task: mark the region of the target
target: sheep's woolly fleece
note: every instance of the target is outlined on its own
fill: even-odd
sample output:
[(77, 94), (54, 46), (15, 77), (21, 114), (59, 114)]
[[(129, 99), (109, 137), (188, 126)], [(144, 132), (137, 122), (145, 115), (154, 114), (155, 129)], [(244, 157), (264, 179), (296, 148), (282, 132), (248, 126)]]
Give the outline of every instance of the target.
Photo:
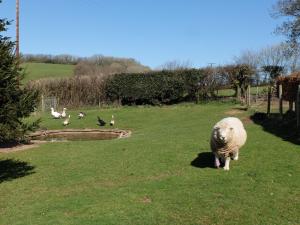
[(247, 134), (242, 123), (238, 118), (234, 117), (228, 117), (221, 120), (217, 123), (214, 125), (212, 133), (210, 143), (212, 152), (216, 154), (221, 158), (223, 158), (223, 159), (228, 157), (232, 154), (238, 151), (245, 143), (247, 138)]

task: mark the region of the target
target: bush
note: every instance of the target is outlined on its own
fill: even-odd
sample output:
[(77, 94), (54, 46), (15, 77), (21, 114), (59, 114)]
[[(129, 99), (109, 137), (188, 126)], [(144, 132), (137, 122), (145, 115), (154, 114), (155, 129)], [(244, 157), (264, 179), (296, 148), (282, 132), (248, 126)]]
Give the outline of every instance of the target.
[(77, 76), (70, 78), (32, 81), (27, 84), (27, 87), (34, 90), (37, 90), (46, 97), (54, 96), (59, 100), (59, 104), (65, 107), (92, 106), (105, 103), (118, 102), (118, 104), (129, 105), (135, 104), (139, 105), (146, 104), (156, 105), (163, 104), (171, 104), (183, 101), (196, 101), (200, 99), (206, 99), (212, 95), (217, 86), (216, 78), (212, 73), (205, 69), (189, 69), (187, 70), (167, 71), (169, 70), (146, 72), (148, 73), (125, 73), (102, 76)]
[(207, 95), (208, 89), (206, 88), (207, 84), (205, 79), (206, 77), (202, 70), (190, 69), (186, 70), (169, 71), (165, 70), (140, 74), (117, 74), (110, 77), (106, 82), (105, 91), (107, 98), (111, 101), (118, 101), (124, 104), (167, 104), (176, 103), (185, 100), (195, 100), (200, 93), (203, 96)]

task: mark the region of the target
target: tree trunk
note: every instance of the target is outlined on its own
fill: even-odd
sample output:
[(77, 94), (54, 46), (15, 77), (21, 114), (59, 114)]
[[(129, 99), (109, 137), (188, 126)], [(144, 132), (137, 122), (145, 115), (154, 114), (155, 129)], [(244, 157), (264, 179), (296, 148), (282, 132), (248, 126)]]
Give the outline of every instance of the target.
[(271, 91), (271, 87), (268, 87), (268, 96), (267, 111), (267, 112), (268, 117), (270, 115), (271, 107), (271, 98), (272, 96)]

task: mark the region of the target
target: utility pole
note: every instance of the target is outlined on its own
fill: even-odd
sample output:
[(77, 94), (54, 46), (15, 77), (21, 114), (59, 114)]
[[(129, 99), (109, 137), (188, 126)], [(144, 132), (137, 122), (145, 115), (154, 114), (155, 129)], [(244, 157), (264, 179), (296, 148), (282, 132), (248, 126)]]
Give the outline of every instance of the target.
[(18, 59), (20, 54), (19, 49), (19, 0), (16, 0), (16, 56)]
[(215, 63), (208, 63), (208, 65), (212, 68), (214, 64), (217, 64)]

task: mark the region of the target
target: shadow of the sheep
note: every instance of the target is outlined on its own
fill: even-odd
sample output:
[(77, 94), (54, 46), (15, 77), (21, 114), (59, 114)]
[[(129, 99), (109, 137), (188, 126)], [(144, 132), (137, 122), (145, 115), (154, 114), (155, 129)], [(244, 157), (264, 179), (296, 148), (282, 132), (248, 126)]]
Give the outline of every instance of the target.
[(214, 163), (214, 156), (212, 152), (202, 152), (198, 154), (197, 158), (195, 158), (191, 163), (190, 162), (191, 166), (199, 168), (215, 168)]

